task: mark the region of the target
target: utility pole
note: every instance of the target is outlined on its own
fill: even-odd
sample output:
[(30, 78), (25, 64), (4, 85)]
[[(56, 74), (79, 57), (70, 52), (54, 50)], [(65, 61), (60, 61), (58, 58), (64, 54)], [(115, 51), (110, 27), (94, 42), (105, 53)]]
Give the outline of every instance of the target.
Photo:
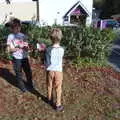
[(31, 0), (36, 2), (36, 8), (37, 18), (37, 22), (39, 22), (39, 0)]
[(36, 1), (37, 14), (37, 22), (39, 22), (39, 0)]
[(10, 4), (10, 0), (5, 0), (7, 4)]

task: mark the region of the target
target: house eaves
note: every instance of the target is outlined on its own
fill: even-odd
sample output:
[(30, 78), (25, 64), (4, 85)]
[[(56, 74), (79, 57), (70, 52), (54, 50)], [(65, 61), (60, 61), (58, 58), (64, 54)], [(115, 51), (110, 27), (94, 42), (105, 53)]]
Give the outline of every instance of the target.
[(63, 18), (70, 15), (79, 5), (82, 7), (89, 17), (90, 15), (90, 13), (87, 9), (87, 8), (83, 5), (84, 4), (79, 1), (73, 5), (65, 14), (63, 17)]

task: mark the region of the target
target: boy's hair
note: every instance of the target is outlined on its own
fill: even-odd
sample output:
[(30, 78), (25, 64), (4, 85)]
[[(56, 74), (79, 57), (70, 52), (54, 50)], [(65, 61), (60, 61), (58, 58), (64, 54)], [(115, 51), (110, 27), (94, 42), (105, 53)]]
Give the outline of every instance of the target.
[(62, 33), (61, 29), (57, 28), (53, 28), (50, 35), (50, 38), (54, 44), (55, 43), (60, 42), (62, 37)]
[(13, 28), (18, 25), (19, 26), (21, 26), (21, 21), (19, 19), (15, 18), (14, 18), (12, 19), (11, 19), (10, 23), (10, 27)]

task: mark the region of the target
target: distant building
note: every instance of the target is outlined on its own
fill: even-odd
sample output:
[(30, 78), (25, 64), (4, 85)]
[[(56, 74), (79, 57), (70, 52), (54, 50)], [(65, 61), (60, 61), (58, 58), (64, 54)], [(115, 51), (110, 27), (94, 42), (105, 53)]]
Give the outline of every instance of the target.
[(72, 6), (65, 14), (63, 17), (63, 25), (75, 25), (82, 24), (91, 25), (92, 21), (92, 8), (93, 10), (92, 5), (92, 0), (90, 0), (91, 2), (89, 9), (87, 8), (88, 7), (83, 4), (86, 2), (79, 1)]
[(15, 17), (18, 18), (23, 21), (28, 20), (36, 19), (36, 3), (31, 1), (32, 2), (12, 2), (9, 4), (4, 3), (6, 2), (0, 2), (0, 24), (8, 22), (11, 17)]

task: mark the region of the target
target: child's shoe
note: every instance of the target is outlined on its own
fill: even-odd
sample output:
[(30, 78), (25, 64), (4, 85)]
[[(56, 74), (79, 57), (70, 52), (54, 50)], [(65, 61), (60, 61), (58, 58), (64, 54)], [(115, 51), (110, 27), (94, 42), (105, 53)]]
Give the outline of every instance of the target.
[(47, 104), (52, 105), (53, 105), (53, 101), (51, 100), (47, 100)]
[(63, 111), (64, 110), (64, 106), (60, 105), (61, 106), (56, 106), (55, 110), (56, 108), (56, 111)]
[(25, 88), (21, 88), (19, 89), (23, 92), (27, 92), (29, 91)]

